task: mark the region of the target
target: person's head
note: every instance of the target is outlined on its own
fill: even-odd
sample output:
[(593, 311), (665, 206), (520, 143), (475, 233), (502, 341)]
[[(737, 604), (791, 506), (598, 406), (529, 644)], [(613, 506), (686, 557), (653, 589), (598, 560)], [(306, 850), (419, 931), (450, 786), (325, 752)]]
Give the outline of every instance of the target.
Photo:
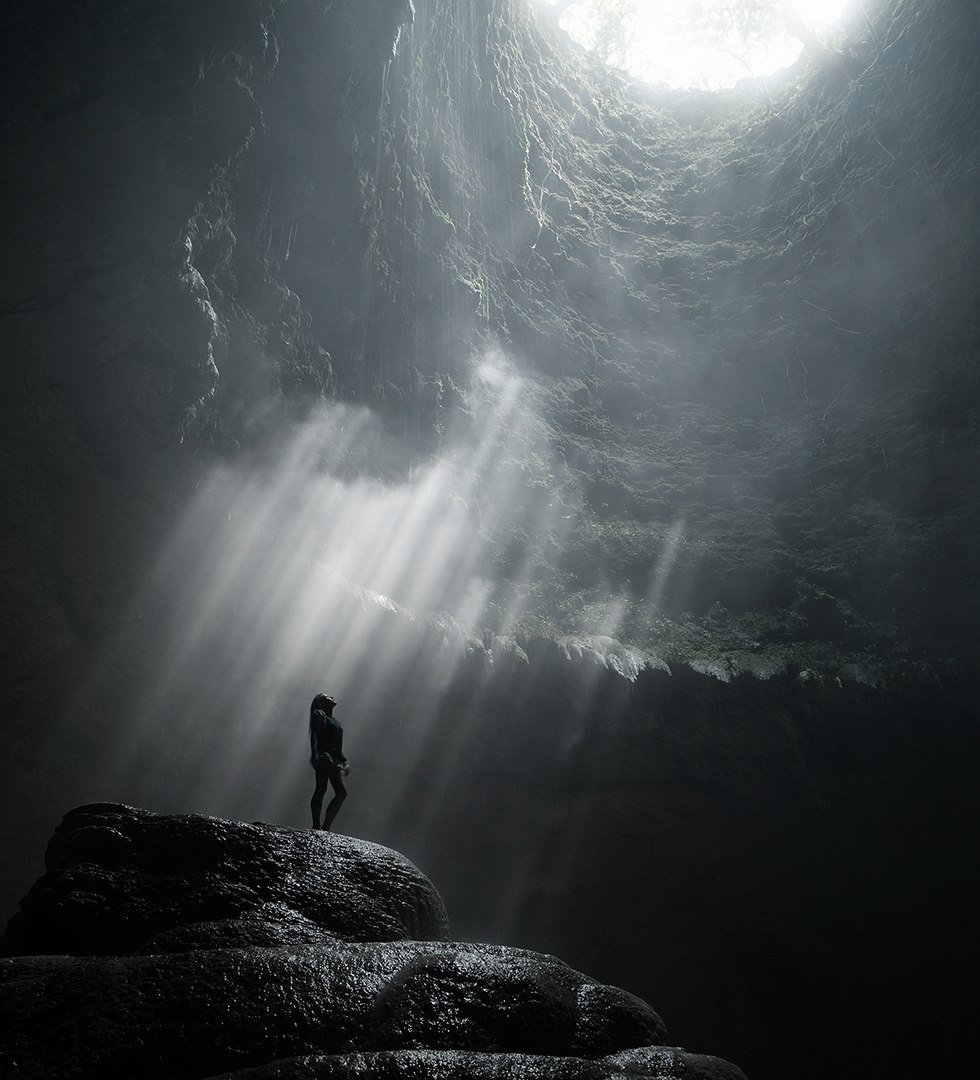
[(311, 704), (311, 715), (317, 711), (321, 711), (330, 716), (337, 703), (333, 698), (320, 692), (314, 698)]

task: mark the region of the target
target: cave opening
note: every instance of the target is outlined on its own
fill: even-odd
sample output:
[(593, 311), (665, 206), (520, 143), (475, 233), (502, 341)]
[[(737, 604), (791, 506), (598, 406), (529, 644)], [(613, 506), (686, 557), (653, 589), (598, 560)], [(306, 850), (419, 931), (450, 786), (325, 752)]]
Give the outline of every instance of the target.
[(545, 7), (575, 42), (645, 82), (683, 89), (720, 90), (748, 79), (760, 82), (797, 61), (805, 47), (824, 53), (840, 45), (849, 31), (843, 20), (854, 6), (847, 0), (668, 0), (590, 0), (534, 0)]

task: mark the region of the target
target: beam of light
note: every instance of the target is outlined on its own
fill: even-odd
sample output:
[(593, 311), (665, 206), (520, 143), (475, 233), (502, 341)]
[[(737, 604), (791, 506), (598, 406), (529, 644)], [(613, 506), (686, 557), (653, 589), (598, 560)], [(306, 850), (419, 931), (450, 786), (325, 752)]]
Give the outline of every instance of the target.
[(683, 541), (686, 528), (686, 520), (683, 516), (676, 519), (668, 531), (661, 552), (650, 576), (646, 600), (655, 608), (660, 606), (667, 588)]
[[(566, 639), (568, 700), (558, 733), (508, 727), (507, 717), (534, 717), (541, 691), (505, 637), (522, 623), (529, 598), (548, 570), (529, 549), (547, 540), (557, 559), (578, 518), (581, 493), (565, 491), (566, 502), (543, 486), (532, 462), (550, 460), (552, 434), (535, 406), (535, 387), (500, 353), (489, 352), (473, 365), (472, 382), (441, 456), (414, 467), (409, 479), (386, 482), (351, 475), (350, 461), (390, 458), (385, 475), (404, 476), (404, 450), (368, 411), (337, 405), (295, 427), (272, 454), (212, 469), (168, 539), (137, 603), (143, 645), (127, 655), (152, 657), (132, 673), (126, 724), (98, 798), (121, 799), (169, 812), (199, 812), (306, 827), (313, 775), (308, 763), (307, 721), (310, 698), (321, 689), (334, 695), (353, 767), (338, 829), (397, 847), (424, 866), (445, 863), (446, 814), (472, 791), (480, 803), (465, 812), (499, 814), (510, 829), (515, 805), (499, 801), (528, 781), (519, 760), (522, 740), (560, 771), (581, 774), (585, 809), (607, 766), (593, 760), (596, 718), (612, 724), (639, 660), (615, 640), (629, 609), (627, 597), (615, 593), (584, 611), (580, 634)], [(521, 922), (537, 894), (537, 880), (563, 873), (564, 862), (582, 855), (578, 828), (554, 823), (521, 831), (506, 880), (497, 881), (488, 916), (502, 940)], [(651, 579), (651, 596), (658, 600), (667, 588), (685, 527), (682, 520), (672, 526)], [(515, 527), (532, 539), (527, 552), (509, 560), (504, 581), (494, 552)], [(478, 632), (491, 610), (496, 634)]]
[[(212, 470), (166, 541), (127, 626), (137, 627), (149, 661), (132, 670), (126, 729), (117, 738), (109, 796), (149, 802), (160, 810), (207, 812), (304, 824), (310, 784), (306, 730), (308, 702), (319, 689), (336, 696), (351, 758), (371, 762), (364, 776), (389, 775), (395, 761), (398, 780), (352, 798), (346, 827), (357, 829), (359, 805), (375, 827), (392, 828), (409, 804), (417, 822), (436, 812), (445, 779), (461, 748), (487, 735), (464, 718), (440, 716), (439, 695), (463, 665), (481, 662), (482, 641), (469, 638), (493, 602), (514, 626), (523, 614), (523, 592), (531, 578), (530, 560), (511, 569), (506, 603), (496, 603), (499, 584), (488, 539), (510, 527), (514, 514), (529, 532), (560, 545), (569, 526), (554, 499), (530, 485), (520, 461), (547, 453), (548, 426), (533, 412), (523, 380), (501, 354), (490, 352), (479, 362), (466, 403), (468, 416), (441, 458), (415, 468), (410, 480), (390, 483), (344, 477), (365, 446), (381, 447), (396, 463), (405, 455), (367, 411), (338, 405), (298, 426), (270, 456)], [(424, 799), (411, 792), (412, 778), (427, 759), (438, 760), (442, 775), (432, 775)], [(126, 641), (106, 665), (125, 663)]]

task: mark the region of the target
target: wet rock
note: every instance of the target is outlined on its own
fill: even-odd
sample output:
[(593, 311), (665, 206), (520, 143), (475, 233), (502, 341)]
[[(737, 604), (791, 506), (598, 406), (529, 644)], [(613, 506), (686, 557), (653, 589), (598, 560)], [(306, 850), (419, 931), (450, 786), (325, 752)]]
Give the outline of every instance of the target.
[(313, 944), (332, 940), (332, 935), (306, 920), (294, 917), (279, 920), (255, 918), (206, 921), (178, 926), (151, 937), (140, 949), (142, 956), (191, 951), (201, 949), (261, 947), (276, 947), (288, 944)]
[(675, 1048), (643, 1047), (619, 1052), (608, 1057), (604, 1061), (611, 1073), (623, 1069), (627, 1075), (644, 1076), (669, 1076), (681, 1080), (744, 1080), (744, 1075), (740, 1069), (728, 1062), (715, 1057), (689, 1053)]
[[(119, 804), (90, 804), (70, 812), (51, 838), (46, 855), (47, 874), (35, 884), (8, 926), (4, 944), (8, 954), (51, 953), (99, 955), (132, 953), (154, 940), (151, 951), (174, 949), (180, 940), (196, 944), (279, 944), (281, 926), (301, 942), (326, 936), (346, 940), (446, 939), (449, 929), (443, 903), (427, 878), (398, 853), (371, 843), (329, 833), (307, 833), (264, 824), (232, 823), (199, 815), (161, 816)], [(245, 920), (234, 930), (216, 925), (227, 920)], [(159, 937), (179, 925), (182, 937)]]
[[(395, 851), (342, 836), (239, 823), (198, 816), (165, 817), (117, 804), (92, 804), (68, 813), (48, 848), (48, 872), (27, 896), (4, 941), (8, 953), (99, 952), (112, 955), (13, 955), (0, 960), (0, 1009), (8, 1035), (0, 1048), (0, 1077), (143, 1077), (147, 1080), (214, 1076), (345, 1077), (533, 1077), (589, 1080), (612, 1075), (710, 1080), (741, 1080), (741, 1073), (726, 1063), (663, 1047), (667, 1029), (649, 1005), (624, 990), (601, 984), (551, 956), (508, 946), (413, 940), (412, 936), (444, 937), (447, 923), (441, 901), (427, 879)], [(202, 919), (204, 910), (226, 910), (223, 918)]]
[(307, 1056), (278, 1061), (267, 1066), (224, 1074), (215, 1080), (343, 1080), (354, 1077), (370, 1080), (451, 1080), (463, 1076), (476, 1080), (604, 1080), (616, 1076), (625, 1080), (661, 1077), (676, 1080), (745, 1080), (742, 1071), (721, 1059), (688, 1053), (675, 1049), (646, 1048), (609, 1056), (595, 1061), (578, 1058), (550, 1058), (538, 1055), (466, 1053), (455, 1051), (403, 1051), (325, 1056)]
[[(661, 1041), (666, 1030), (651, 1008), (625, 992), (598, 984), (553, 958), (503, 946), (402, 942), (295, 947), (202, 950), (165, 956), (96, 958), (34, 957), (3, 960), (0, 999), (13, 1032), (0, 1055), (0, 1076), (16, 1066), (18, 1076), (80, 1075), (198, 1076), (294, 1055), (365, 1050), (435, 1049), (579, 1056)], [(63, 1017), (54, 1031), (47, 1028), (53, 1008)]]

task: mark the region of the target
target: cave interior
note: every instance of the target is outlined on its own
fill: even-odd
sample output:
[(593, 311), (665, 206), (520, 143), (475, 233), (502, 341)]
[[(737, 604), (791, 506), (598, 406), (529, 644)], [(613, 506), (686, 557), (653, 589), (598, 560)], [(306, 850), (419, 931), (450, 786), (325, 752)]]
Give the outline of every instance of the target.
[(0, 116), (7, 145), (2, 191), (3, 523), (4, 908), (10, 915), (38, 871), (50, 828), (73, 805), (103, 798), (159, 810), (306, 824), (306, 707), (319, 689), (336, 696), (354, 769), (340, 828), (405, 851), (440, 887), (457, 938), (538, 948), (655, 1003), (676, 1039), (737, 1061), (751, 1078), (944, 1074), (964, 1055), (977, 988), (978, 763), (975, 630), (978, 612), (978, 131), (980, 14), (972, 0), (859, 0), (833, 49), (807, 48), (791, 69), (723, 91), (668, 90), (604, 65), (573, 42), (537, 0), (132, 0), (128, 3), (12, 3)]

